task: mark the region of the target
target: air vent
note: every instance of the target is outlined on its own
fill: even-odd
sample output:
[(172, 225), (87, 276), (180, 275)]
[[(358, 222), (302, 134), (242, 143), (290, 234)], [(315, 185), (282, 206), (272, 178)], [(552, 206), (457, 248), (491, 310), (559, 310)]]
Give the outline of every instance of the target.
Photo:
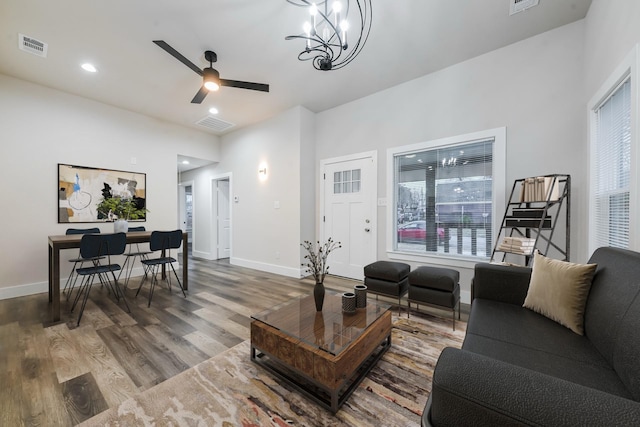
[(24, 35), (19, 33), (18, 46), (20, 50), (36, 55), (41, 57), (46, 58), (47, 54), (48, 44), (29, 36)]
[(539, 5), (539, 0), (510, 0), (510, 16), (535, 6)]
[(223, 121), (218, 119), (211, 116), (206, 116), (195, 123), (199, 125), (216, 131), (221, 132), (235, 126), (234, 124)]

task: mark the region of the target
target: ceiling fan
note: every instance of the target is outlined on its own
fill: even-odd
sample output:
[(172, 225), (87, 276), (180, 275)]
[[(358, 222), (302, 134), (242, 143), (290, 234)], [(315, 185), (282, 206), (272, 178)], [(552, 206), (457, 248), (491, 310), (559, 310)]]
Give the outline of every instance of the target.
[(203, 77), (203, 84), (190, 103), (200, 104), (204, 99), (209, 91), (214, 91), (218, 90), (220, 86), (226, 86), (265, 92), (269, 92), (269, 85), (265, 84), (224, 79), (221, 79), (217, 70), (212, 67), (212, 63), (217, 61), (217, 56), (215, 52), (207, 50), (204, 54), (206, 60), (210, 62), (209, 67), (201, 69), (173, 48), (163, 40), (154, 40), (153, 42), (198, 74)]

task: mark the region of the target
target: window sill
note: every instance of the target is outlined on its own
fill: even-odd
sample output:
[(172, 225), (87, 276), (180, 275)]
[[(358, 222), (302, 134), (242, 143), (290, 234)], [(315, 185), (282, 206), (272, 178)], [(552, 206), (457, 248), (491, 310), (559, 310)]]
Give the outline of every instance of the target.
[(412, 252), (393, 251), (391, 250), (386, 252), (388, 257), (390, 260), (406, 261), (460, 268), (473, 269), (477, 263), (482, 263), (489, 262), (489, 258), (483, 257), (478, 257), (450, 256), (439, 254), (423, 254)]

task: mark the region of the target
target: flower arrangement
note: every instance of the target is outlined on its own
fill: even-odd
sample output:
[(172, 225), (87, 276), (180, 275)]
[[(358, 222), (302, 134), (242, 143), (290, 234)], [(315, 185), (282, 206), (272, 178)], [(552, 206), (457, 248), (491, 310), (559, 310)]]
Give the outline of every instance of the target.
[(308, 261), (300, 265), (306, 268), (305, 272), (314, 276), (315, 283), (323, 283), (325, 277), (328, 272), (329, 268), (327, 264), (327, 258), (332, 251), (341, 247), (341, 242), (336, 242), (330, 237), (322, 246), (318, 240), (315, 244), (309, 241), (304, 241), (301, 245), (308, 253), (303, 257)]

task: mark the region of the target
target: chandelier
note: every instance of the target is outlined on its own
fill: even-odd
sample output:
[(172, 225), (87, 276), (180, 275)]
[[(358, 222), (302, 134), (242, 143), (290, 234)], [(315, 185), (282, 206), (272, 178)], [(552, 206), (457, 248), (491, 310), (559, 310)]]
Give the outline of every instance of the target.
[(307, 0), (286, 0), (291, 4), (306, 9), (310, 20), (304, 22), (302, 34), (287, 36), (285, 40), (303, 39), (306, 45), (303, 51), (299, 53), (298, 59), (302, 61), (311, 60), (315, 69), (326, 71), (339, 69), (350, 63), (360, 52), (366, 43), (371, 27), (371, 0), (363, 0), (323, 1), (311, 2)]

